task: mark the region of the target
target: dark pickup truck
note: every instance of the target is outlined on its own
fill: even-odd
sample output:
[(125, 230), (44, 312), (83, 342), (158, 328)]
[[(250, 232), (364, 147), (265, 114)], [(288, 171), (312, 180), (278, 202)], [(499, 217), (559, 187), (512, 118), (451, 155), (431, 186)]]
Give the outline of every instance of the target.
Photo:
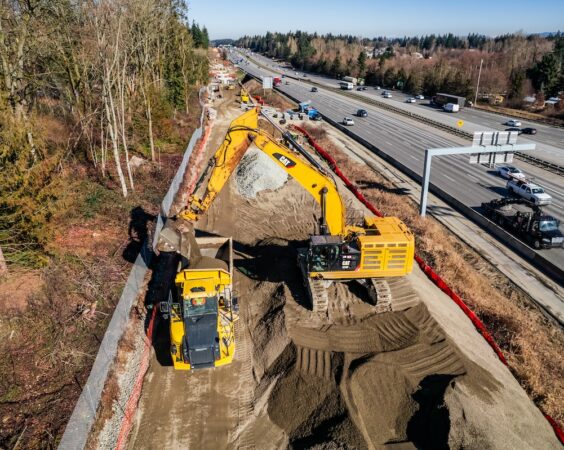
[(544, 214), (540, 206), (538, 206), (524, 199), (510, 198), (504, 198), (481, 204), (484, 215), (503, 228), (526, 241), (536, 249), (564, 247), (564, 237), (562, 233), (559, 229), (560, 221), (551, 216)]

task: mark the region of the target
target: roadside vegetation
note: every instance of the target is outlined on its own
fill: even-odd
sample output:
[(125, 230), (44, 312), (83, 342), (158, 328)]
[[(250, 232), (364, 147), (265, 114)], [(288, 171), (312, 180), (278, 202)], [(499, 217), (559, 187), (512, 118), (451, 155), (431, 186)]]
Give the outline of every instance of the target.
[(208, 38), (206, 29), (188, 20), (185, 3), (175, 0), (126, 0), (71, 2), (64, 0), (11, 1), (0, 3), (0, 354), (0, 448), (55, 448), (84, 383), (130, 268), (140, 249), (201, 112), (197, 91), (208, 79)]
[[(298, 31), (293, 33), (268, 33), (264, 36), (247, 36), (236, 41), (236, 45), (279, 59), (289, 62), (294, 68), (339, 78), (346, 76), (363, 77), (367, 84), (399, 89), (410, 93), (431, 96), (439, 92), (445, 92), (466, 97), (474, 102), (480, 65), (483, 60), (478, 97), (480, 102), (520, 109), (526, 108), (564, 119), (564, 100), (553, 106), (544, 102), (552, 97), (564, 98), (564, 36), (560, 33), (546, 36), (536, 35), (509, 34), (495, 37), (473, 34), (463, 37), (451, 34), (414, 37), (365, 39), (352, 36), (311, 34)], [(524, 97), (535, 97), (527, 102)]]

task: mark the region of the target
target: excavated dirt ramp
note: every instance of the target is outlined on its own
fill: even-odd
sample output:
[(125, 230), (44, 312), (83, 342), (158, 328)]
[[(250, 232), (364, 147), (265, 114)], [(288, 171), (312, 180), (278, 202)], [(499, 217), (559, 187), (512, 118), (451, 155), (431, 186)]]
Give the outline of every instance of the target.
[[(278, 174), (268, 182), (269, 162), (253, 156), (248, 167), (240, 167), (198, 226), (200, 232), (233, 237), (236, 254), (235, 288), (240, 296), (241, 317), (236, 328), (237, 349), (233, 365), (194, 373), (175, 372), (159, 359), (159, 349), (148, 375), (129, 448), (312, 448), (327, 449), (350, 448), (476, 448), (560, 448), (549, 426), (507, 370), (456, 309), (450, 309), (450, 301), (416, 269), (409, 277), (388, 281), (393, 299), (391, 312), (378, 314), (356, 283), (334, 283), (329, 292), (329, 312), (323, 316), (308, 309), (306, 292), (296, 263), (297, 251), (315, 229), (319, 208), (293, 179), (286, 180)], [(247, 179), (260, 179), (261, 192), (248, 189)], [(355, 201), (342, 189), (349, 210)]]

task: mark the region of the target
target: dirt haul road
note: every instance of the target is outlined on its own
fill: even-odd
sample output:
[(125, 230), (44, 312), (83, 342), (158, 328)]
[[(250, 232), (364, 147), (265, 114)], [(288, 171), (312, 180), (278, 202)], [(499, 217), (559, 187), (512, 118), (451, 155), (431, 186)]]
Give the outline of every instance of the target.
[[(129, 449), (186, 448), (392, 448), (560, 448), (552, 430), (507, 369), (498, 360), (461, 311), (416, 268), (409, 277), (389, 283), (394, 299), (392, 312), (377, 315), (355, 283), (334, 285), (330, 295), (330, 311), (324, 318), (306, 309), (306, 295), (296, 263), (296, 248), (302, 246), (317, 223), (319, 208), (297, 183), (256, 150), (249, 153), (197, 228), (204, 232), (233, 237), (236, 253), (235, 287), (240, 297), (241, 317), (237, 324), (237, 347), (234, 362), (229, 366), (191, 373), (177, 372), (167, 365), (166, 322), (158, 323), (156, 351), (146, 380), (129, 445)], [(341, 185), (351, 221), (366, 213)], [(265, 190), (255, 192), (257, 183)], [(213, 133), (224, 134), (218, 127)]]

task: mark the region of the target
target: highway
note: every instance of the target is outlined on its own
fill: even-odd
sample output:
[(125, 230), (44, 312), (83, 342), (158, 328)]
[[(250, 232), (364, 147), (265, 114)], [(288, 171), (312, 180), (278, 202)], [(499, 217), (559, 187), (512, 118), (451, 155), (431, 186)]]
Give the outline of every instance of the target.
[[(319, 88), (318, 92), (311, 92), (311, 85), (291, 79), (287, 86), (284, 82), (278, 89), (301, 101), (312, 100), (312, 104), (324, 115), (339, 123), (346, 116), (352, 116), (356, 124), (350, 128), (355, 134), (371, 143), (384, 152), (417, 173), (422, 174), (424, 151), (429, 148), (460, 146), (468, 146), (468, 141), (441, 131), (417, 121), (341, 95), (333, 90)], [(505, 180), (497, 176), (494, 171), (481, 165), (469, 165), (467, 156), (450, 156), (434, 158), (431, 174), (432, 183), (466, 205), (475, 209), (479, 208), (481, 203), (506, 195)], [(553, 198), (553, 204), (543, 209), (549, 214), (561, 219), (564, 208), (564, 187), (562, 183), (562, 177), (526, 163), (520, 162), (519, 166), (526, 173), (534, 178)], [(543, 256), (560, 268), (564, 268), (564, 249), (541, 250)], [(242, 69), (255, 76), (269, 76), (280, 72), (269, 72), (251, 62), (243, 65)], [(368, 117), (360, 118), (352, 115), (360, 108), (368, 110)], [(502, 116), (492, 115), (497, 118)]]
[[(430, 105), (430, 100), (419, 100), (415, 103), (405, 103), (406, 99), (412, 96), (398, 91), (392, 91), (392, 98), (386, 99), (381, 96), (384, 89), (378, 90), (367, 86), (367, 90), (363, 91), (353, 90), (354, 94), (384, 103), (390, 103), (395, 107), (421, 115), (453, 127), (457, 127), (457, 122), (462, 119), (464, 123), (461, 129), (468, 132), (490, 130), (503, 131), (509, 127), (505, 123), (509, 117), (474, 108), (464, 108), (456, 114), (447, 113)], [(542, 124), (520, 120), (523, 127), (537, 128), (537, 135), (520, 135), (517, 143), (537, 143), (536, 151), (529, 153), (533, 156), (559, 165), (564, 167), (564, 129)], [(272, 68), (273, 73), (284, 74), (294, 77), (299, 77), (306, 81), (311, 81), (330, 88), (339, 88), (338, 81), (329, 77), (308, 73), (307, 78), (303, 78), (304, 72), (297, 72), (282, 68), (271, 60), (261, 55), (253, 54), (252, 58), (256, 60), (261, 64)]]

